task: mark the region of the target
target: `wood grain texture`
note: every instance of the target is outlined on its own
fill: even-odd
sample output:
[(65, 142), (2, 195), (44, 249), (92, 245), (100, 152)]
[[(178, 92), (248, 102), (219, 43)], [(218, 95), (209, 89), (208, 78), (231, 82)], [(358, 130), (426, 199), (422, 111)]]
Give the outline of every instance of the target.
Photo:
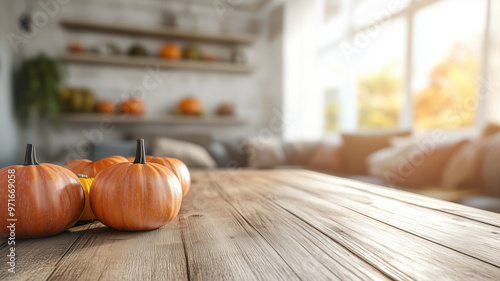
[[(302, 170), (273, 170), (269, 171), (193, 171), (191, 191), (184, 198), (179, 215), (165, 227), (147, 232), (123, 232), (110, 229), (97, 222), (73, 228), (63, 234), (43, 239), (18, 240), (16, 251), (18, 255), (17, 273), (10, 276), (5, 265), (0, 272), (0, 279), (19, 280), (500, 280), (500, 215), (393, 190)], [(8, 253), (5, 242), (0, 248), (0, 253)]]

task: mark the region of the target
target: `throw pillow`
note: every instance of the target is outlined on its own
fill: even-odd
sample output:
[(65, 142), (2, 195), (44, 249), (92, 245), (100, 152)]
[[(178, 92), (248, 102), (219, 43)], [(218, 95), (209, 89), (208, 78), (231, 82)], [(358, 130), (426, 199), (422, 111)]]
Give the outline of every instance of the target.
[(345, 172), (356, 175), (364, 175), (368, 174), (367, 157), (371, 154), (376, 151), (390, 146), (390, 139), (399, 136), (407, 136), (411, 135), (411, 131), (406, 132), (379, 134), (342, 134), (342, 150), (343, 168)]
[(248, 157), (248, 166), (254, 168), (273, 168), (277, 166), (284, 165), (286, 164), (286, 158), (285, 154), (281, 140), (275, 137), (271, 138), (251, 137), (245, 141), (245, 145)]
[(217, 166), (214, 160), (204, 148), (198, 145), (191, 143), (161, 137), (154, 139), (153, 144), (152, 155), (159, 157), (168, 157), (177, 158), (182, 161), (190, 168), (214, 168)]
[(500, 165), (500, 133), (497, 134), (487, 139), (485, 143), (484, 150), (484, 158), (482, 162), (481, 171), (481, 179), (484, 186), (485, 190), (488, 195), (496, 196), (500, 196), (500, 173), (499, 169)]
[(311, 141), (296, 141), (294, 142), (289, 142), (284, 145), (284, 150), (285, 152), (287, 165), (302, 166), (302, 167), (307, 165), (311, 157), (319, 145), (319, 142)]
[(323, 142), (318, 145), (312, 154), (306, 166), (308, 169), (320, 171), (325, 172), (337, 172), (342, 170), (342, 158), (341, 145), (334, 144)]

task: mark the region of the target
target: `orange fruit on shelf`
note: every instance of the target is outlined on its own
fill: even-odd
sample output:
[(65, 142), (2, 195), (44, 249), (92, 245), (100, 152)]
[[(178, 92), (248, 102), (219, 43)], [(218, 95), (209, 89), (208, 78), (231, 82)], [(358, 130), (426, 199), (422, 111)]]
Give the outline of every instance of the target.
[(178, 110), (183, 114), (188, 115), (199, 115), (201, 114), (203, 110), (203, 106), (200, 100), (190, 97), (191, 98), (186, 98), (181, 101), (178, 106)]
[(173, 45), (166, 45), (162, 47), (160, 51), (160, 57), (168, 59), (178, 60), (182, 58), (183, 54), (182, 50), (179, 46)]
[(137, 99), (128, 99), (121, 103), (120, 108), (120, 112), (125, 114), (136, 115), (141, 115), (143, 114), (145, 110), (145, 106), (143, 102)]
[(112, 114), (116, 112), (116, 106), (113, 102), (109, 101), (102, 101), (97, 104), (97, 112), (104, 114)]

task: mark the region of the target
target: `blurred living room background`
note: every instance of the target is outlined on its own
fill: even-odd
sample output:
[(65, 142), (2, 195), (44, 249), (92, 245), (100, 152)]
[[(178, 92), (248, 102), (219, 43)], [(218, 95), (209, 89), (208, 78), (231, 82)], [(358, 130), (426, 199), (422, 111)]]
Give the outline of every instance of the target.
[(0, 167), (21, 163), (24, 148), (27, 143), (36, 144), (40, 161), (63, 165), (73, 159), (84, 158), (94, 160), (113, 155), (134, 156), (136, 138), (145, 138), (149, 155), (178, 157), (193, 169), (228, 169), (300, 167), (500, 212), (500, 0), (63, 0), (0, 0), (0, 122), (1, 134)]

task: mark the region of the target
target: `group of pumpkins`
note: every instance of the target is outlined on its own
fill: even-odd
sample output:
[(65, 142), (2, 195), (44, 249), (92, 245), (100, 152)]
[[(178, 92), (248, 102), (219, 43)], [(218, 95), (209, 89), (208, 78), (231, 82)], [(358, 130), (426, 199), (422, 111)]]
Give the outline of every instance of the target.
[[(84, 159), (71, 161), (64, 167), (52, 164), (37, 162), (34, 145), (28, 144), (24, 164), (0, 169), (0, 236), (8, 237), (15, 233), (15, 238), (32, 238), (50, 236), (60, 233), (70, 228), (78, 221), (86, 221), (98, 219), (107, 226), (121, 231), (138, 231), (155, 229), (163, 226), (175, 218), (180, 209), (183, 198), (190, 189), (191, 179), (187, 167), (179, 159), (145, 156), (144, 140), (140, 138), (137, 142), (137, 152), (133, 162), (121, 156), (108, 157), (94, 162)], [(15, 231), (10, 228), (14, 220)]]

